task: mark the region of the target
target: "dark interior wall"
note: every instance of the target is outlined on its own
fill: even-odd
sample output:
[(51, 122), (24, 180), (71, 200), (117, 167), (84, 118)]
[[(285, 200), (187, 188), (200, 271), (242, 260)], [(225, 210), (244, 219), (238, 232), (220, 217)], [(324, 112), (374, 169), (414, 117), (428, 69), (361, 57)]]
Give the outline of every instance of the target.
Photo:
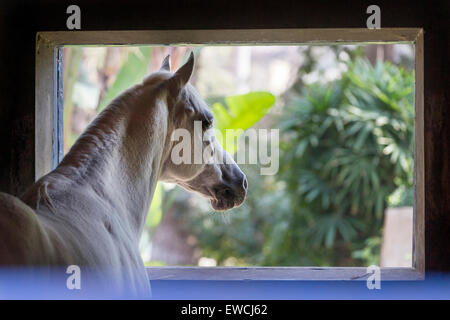
[(449, 1), (336, 1), (264, 0), (192, 1), (146, 0), (109, 1), (84, 0), (73, 2), (53, 0), (34, 1), (14, 0), (6, 1), (0, 0), (0, 39), (2, 46), (0, 53), (0, 151), (0, 191), (18, 195), (34, 181), (34, 122), (35, 110), (34, 99), (35, 39), (37, 31), (49, 31), (66, 30), (66, 6), (75, 3), (81, 7), (82, 30), (116, 30), (262, 28), (326, 28), (365, 27), (367, 18), (366, 9), (369, 5), (375, 3), (381, 7), (381, 27), (424, 27), (425, 80), (425, 154), (426, 270), (450, 270), (450, 160), (449, 67)]

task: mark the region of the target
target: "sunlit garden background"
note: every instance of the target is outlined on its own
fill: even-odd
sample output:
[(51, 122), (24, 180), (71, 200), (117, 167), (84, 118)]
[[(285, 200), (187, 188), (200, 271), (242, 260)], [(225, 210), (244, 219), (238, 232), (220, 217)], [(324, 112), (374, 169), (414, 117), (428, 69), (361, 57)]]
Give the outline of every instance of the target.
[(384, 45), (296, 46), (131, 47), (64, 47), (63, 52), (64, 74), (64, 149), (66, 153), (89, 123), (110, 101), (127, 88), (142, 81), (144, 76), (158, 69), (164, 57), (170, 53), (172, 70), (176, 70), (187, 58), (187, 53), (193, 50), (196, 60), (192, 83), (208, 103), (217, 119), (217, 129), (255, 127), (280, 130), (280, 166), (277, 175), (261, 176), (258, 165), (240, 165), (249, 180), (249, 195), (242, 206), (226, 213), (214, 212), (207, 200), (173, 185), (159, 183), (153, 199), (140, 247), (145, 264), (152, 266), (177, 265), (224, 266), (366, 266), (373, 264), (384, 266), (411, 266), (412, 243), (414, 120), (414, 47), (407, 44)]

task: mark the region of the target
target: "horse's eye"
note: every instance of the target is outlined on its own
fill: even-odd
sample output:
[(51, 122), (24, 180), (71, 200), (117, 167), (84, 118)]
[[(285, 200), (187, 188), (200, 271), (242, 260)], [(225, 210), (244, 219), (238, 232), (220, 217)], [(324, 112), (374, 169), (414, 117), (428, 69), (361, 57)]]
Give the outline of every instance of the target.
[(205, 119), (203, 120), (202, 121), (202, 129), (205, 131), (211, 128), (212, 127), (212, 123), (213, 123), (211, 119)]

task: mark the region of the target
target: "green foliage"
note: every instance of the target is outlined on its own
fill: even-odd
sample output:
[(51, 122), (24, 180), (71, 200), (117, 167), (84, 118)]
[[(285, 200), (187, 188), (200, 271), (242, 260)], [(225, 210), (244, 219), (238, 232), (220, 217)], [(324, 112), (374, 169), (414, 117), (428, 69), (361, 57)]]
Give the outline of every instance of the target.
[(163, 187), (159, 182), (156, 186), (153, 196), (146, 222), (146, 226), (150, 229), (152, 228), (156, 228), (160, 223), (162, 218), (163, 212), (162, 208), (163, 206), (163, 202), (164, 192)]
[[(215, 117), (215, 124), (224, 142), (226, 141), (226, 129), (238, 129), (245, 130), (251, 127), (259, 121), (275, 103), (275, 98), (270, 92), (260, 92), (256, 91), (240, 95), (229, 96), (224, 98), (225, 105), (220, 102), (213, 103), (211, 110)], [(233, 154), (236, 150), (236, 140), (235, 143), (228, 146), (227, 151)], [(223, 143), (224, 148), (227, 146)]]
[(333, 248), (337, 245), (352, 244), (350, 251), (364, 246), (365, 239), (380, 235), (387, 198), (393, 192), (400, 187), (412, 188), (413, 178), (413, 144), (414, 122), (413, 94), (414, 82), (413, 74), (395, 66), (388, 62), (378, 63), (374, 68), (364, 59), (356, 59), (354, 63), (347, 63), (348, 71), (343, 74), (342, 79), (326, 84), (315, 84), (303, 88), (302, 96), (288, 103), (289, 116), (279, 124), (291, 139), (283, 141), (283, 151), (282, 176), (287, 185), (288, 194), (292, 197), (292, 213), (304, 216), (294, 228), (307, 227), (311, 244), (317, 247)]
[(414, 201), (414, 189), (411, 187), (404, 185), (403, 185), (398, 188), (390, 195), (389, 196), (387, 200), (389, 208), (390, 207), (395, 207), (412, 206)]
[[(244, 205), (228, 214), (216, 215), (195, 212), (186, 217), (186, 225), (193, 229), (200, 242), (204, 255), (215, 258), (222, 265), (230, 256), (238, 259), (242, 264), (257, 265), (298, 265), (343, 266), (366, 265), (378, 262), (384, 211), (392, 194), (403, 192), (411, 194), (413, 182), (414, 74), (387, 62), (371, 66), (364, 58), (354, 58), (347, 66), (340, 79), (326, 83), (294, 86), (286, 95), (285, 116), (278, 121), (281, 132), (280, 151), (280, 173), (276, 176), (259, 176), (257, 167), (241, 166), (249, 180), (249, 194)], [(404, 205), (412, 205), (412, 197), (402, 197)]]
[(364, 246), (362, 249), (354, 251), (352, 254), (352, 257), (361, 261), (362, 261), (364, 266), (379, 265), (380, 252), (381, 246), (381, 237), (375, 236), (368, 239), (364, 241)]
[(134, 47), (135, 50), (130, 53), (126, 61), (121, 67), (113, 84), (108, 90), (100, 102), (97, 110), (100, 111), (106, 107), (114, 98), (134, 84), (136, 84), (141, 81), (148, 72), (148, 68), (150, 61), (151, 52), (152, 48), (147, 46), (143, 47)]

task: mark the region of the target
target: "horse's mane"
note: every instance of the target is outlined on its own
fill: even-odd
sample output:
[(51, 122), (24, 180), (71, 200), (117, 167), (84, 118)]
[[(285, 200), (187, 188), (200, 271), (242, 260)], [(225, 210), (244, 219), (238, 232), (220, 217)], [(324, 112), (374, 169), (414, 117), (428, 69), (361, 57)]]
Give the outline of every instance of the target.
[(142, 85), (137, 85), (122, 93), (116, 98), (92, 121), (84, 132), (80, 136), (63, 159), (56, 170), (59, 174), (58, 169), (64, 168), (64, 174), (68, 174), (67, 170), (74, 172), (80, 176), (84, 176), (90, 173), (88, 168), (94, 168), (99, 164), (106, 160), (105, 155), (111, 154), (117, 145), (121, 131), (122, 120), (127, 116), (127, 109), (129, 105), (135, 101), (142, 91)]

